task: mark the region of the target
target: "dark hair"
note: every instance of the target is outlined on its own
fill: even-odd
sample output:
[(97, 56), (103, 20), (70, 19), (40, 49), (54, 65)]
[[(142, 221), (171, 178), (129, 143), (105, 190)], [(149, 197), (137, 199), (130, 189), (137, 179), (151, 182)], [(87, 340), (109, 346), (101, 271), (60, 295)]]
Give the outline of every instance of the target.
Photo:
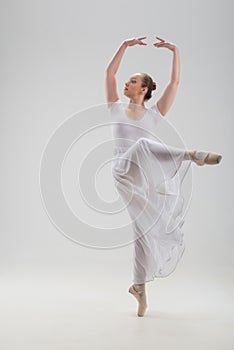
[(144, 95), (144, 100), (149, 100), (152, 96), (152, 91), (155, 90), (156, 90), (157, 86), (156, 84), (150, 76), (146, 73), (141, 73), (142, 75), (142, 82), (141, 87), (148, 87), (148, 90), (145, 96)]

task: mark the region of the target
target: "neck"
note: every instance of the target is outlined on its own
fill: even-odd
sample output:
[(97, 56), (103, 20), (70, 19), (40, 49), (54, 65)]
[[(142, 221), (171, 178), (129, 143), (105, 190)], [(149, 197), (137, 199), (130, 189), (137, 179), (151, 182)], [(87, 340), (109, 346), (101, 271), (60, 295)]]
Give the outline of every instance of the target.
[(128, 105), (128, 108), (130, 108), (134, 110), (138, 108), (140, 106), (144, 108), (145, 109), (144, 101), (142, 97), (133, 97), (132, 99), (131, 97)]

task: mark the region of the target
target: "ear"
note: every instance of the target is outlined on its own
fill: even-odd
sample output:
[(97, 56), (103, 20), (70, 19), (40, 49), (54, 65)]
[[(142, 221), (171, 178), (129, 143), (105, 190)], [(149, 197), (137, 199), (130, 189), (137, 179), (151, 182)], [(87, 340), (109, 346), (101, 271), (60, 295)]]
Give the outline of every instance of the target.
[(143, 87), (142, 89), (143, 93), (147, 94), (148, 88), (149, 87)]

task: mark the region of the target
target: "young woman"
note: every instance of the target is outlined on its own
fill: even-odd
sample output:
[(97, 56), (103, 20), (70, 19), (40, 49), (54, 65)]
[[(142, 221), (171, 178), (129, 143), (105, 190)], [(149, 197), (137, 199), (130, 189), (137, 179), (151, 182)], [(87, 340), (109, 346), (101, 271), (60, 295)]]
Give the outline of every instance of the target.
[[(173, 272), (184, 251), (182, 226), (184, 222), (181, 218), (183, 206), (180, 188), (184, 177), (192, 161), (199, 165), (220, 163), (222, 156), (216, 153), (193, 150), (188, 150), (166, 145), (152, 139), (152, 133), (169, 110), (175, 98), (180, 78), (180, 59), (178, 47), (158, 37), (159, 42), (153, 44), (156, 48), (164, 47), (172, 51), (173, 55), (171, 78), (162, 95), (157, 102), (147, 109), (144, 103), (152, 97), (152, 91), (156, 89), (156, 84), (147, 73), (135, 73), (125, 82), (124, 94), (129, 100), (128, 106), (124, 106), (120, 99), (117, 91), (116, 74), (125, 50), (129, 47), (136, 45), (148, 45), (142, 40), (147, 37), (139, 37), (123, 41), (106, 68), (105, 75), (106, 98), (113, 122), (112, 128), (115, 141), (114, 155), (116, 155), (112, 171), (118, 191), (123, 199), (128, 204), (127, 209), (133, 221), (134, 242), (133, 277), (133, 282), (128, 291), (135, 296), (138, 302), (138, 316), (144, 316), (147, 305), (146, 298), (145, 283), (151, 281), (156, 277), (165, 277)], [(168, 224), (169, 220), (176, 226), (168, 232)], [(186, 167), (181, 166), (186, 163)]]

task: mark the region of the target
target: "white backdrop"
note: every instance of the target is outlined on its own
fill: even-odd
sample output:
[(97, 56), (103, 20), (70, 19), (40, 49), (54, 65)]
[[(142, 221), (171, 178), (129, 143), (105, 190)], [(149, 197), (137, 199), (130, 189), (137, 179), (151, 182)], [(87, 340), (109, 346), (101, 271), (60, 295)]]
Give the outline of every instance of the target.
[[(103, 349), (111, 348), (105, 332), (112, 336), (112, 348), (127, 347), (136, 349), (146, 342), (150, 350), (156, 343), (164, 349), (170, 348), (170, 331), (177, 336), (176, 348), (189, 348), (219, 349), (221, 345), (230, 350), (233, 345), (232, 327), (233, 323), (233, 247), (234, 239), (231, 221), (233, 202), (233, 189), (231, 185), (233, 177), (233, 125), (232, 100), (233, 68), (232, 21), (233, 5), (231, 1), (127, 1), (41, 1), (9, 0), (1, 3), (1, 157), (1, 217), (0, 268), (3, 309), (2, 320), (4, 331), (0, 341), (5, 349), (23, 348), (46, 349), (74, 349), (81, 345), (81, 349), (92, 349), (95, 343)], [(132, 245), (117, 249), (103, 250), (86, 248), (66, 238), (50, 221), (42, 205), (39, 182), (40, 161), (44, 147), (55, 130), (66, 118), (79, 111), (105, 103), (104, 70), (123, 39), (147, 35), (148, 46), (128, 47), (117, 74), (119, 96), (126, 102), (123, 92), (124, 81), (134, 72), (147, 71), (159, 84), (149, 104), (157, 101), (171, 76), (172, 52), (165, 48), (158, 49), (151, 45), (157, 35), (175, 44), (180, 48), (181, 66), (181, 78), (175, 102), (166, 117), (177, 129), (188, 147), (214, 151), (223, 154), (222, 164), (215, 166), (193, 167), (193, 191), (192, 200), (184, 228), (186, 250), (175, 272), (169, 278), (156, 280), (149, 285), (149, 316), (141, 322), (148, 322), (147, 326), (135, 325), (135, 303), (126, 292), (131, 282), (132, 267), (131, 263)], [(203, 328), (212, 332), (214, 338), (209, 338)], [(183, 341), (185, 329), (190, 338)], [(202, 321), (202, 328), (193, 327)], [(114, 331), (119, 328), (118, 341)], [(133, 326), (133, 333), (125, 332)], [(104, 318), (99, 322), (100, 312)], [(79, 321), (82, 312), (82, 327)]]

